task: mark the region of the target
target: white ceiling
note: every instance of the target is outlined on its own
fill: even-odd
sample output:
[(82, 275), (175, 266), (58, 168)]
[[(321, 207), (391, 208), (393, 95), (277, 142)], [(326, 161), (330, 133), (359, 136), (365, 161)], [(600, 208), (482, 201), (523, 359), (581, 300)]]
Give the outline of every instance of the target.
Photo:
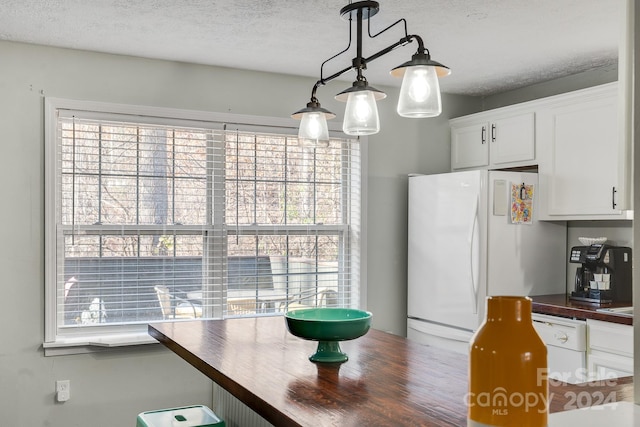
[[(348, 0), (17, 0), (0, 0), (0, 39), (104, 52), (306, 76), (319, 78), (320, 65), (326, 59), (346, 48), (348, 41), (348, 24), (338, 13)], [(379, 0), (380, 12), (370, 20), (373, 33), (378, 32), (402, 17), (406, 19), (409, 33), (421, 35), (434, 60), (451, 67), (452, 74), (441, 81), (442, 90), (451, 94), (488, 95), (587, 70), (616, 63), (622, 18), (621, 11), (624, 0)], [(389, 70), (410, 58), (418, 45), (412, 43), (370, 63), (365, 75), (372, 85), (399, 85), (399, 81), (388, 76)], [(399, 25), (371, 41), (365, 37), (362, 50), (365, 57), (397, 41), (405, 34)], [(327, 63), (325, 76), (349, 66), (356, 53), (352, 50)], [(347, 73), (345, 79), (351, 82), (355, 74)]]

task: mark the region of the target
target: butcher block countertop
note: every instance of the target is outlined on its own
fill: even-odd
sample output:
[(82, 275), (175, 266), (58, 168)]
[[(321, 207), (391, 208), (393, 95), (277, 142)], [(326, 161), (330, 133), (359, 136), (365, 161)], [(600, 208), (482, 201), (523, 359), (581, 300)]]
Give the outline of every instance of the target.
[[(311, 363), (307, 357), (315, 351), (317, 343), (295, 337), (288, 332), (283, 316), (150, 324), (148, 333), (275, 426), (466, 426), (465, 396), (468, 386), (468, 356), (419, 344), (399, 336), (372, 329), (364, 337), (340, 343), (341, 349), (350, 356), (347, 362), (340, 365)], [(597, 403), (596, 394), (607, 396), (609, 401), (631, 401), (633, 392), (632, 377), (587, 385), (571, 385), (550, 381), (550, 413), (573, 409), (581, 402)]]
[(556, 294), (552, 295), (532, 296), (532, 311), (535, 313), (545, 314), (578, 319), (592, 319), (627, 325), (633, 325), (633, 317), (629, 316), (612, 313), (597, 311), (597, 309), (604, 308), (628, 307), (632, 303), (613, 303), (601, 306), (570, 300), (566, 294)]

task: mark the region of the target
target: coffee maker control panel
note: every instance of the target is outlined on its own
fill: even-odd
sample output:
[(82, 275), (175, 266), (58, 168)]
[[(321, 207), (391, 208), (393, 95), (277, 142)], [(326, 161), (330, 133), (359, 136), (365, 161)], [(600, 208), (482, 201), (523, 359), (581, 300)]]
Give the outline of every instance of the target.
[(570, 262), (575, 263), (580, 263), (584, 261), (585, 260), (580, 258), (583, 252), (579, 249), (575, 247), (571, 250), (570, 258)]
[(575, 263), (595, 262), (599, 262), (608, 263), (609, 259), (608, 255), (609, 253), (607, 249), (612, 247), (600, 244), (595, 244), (590, 246), (574, 247), (571, 250), (570, 258), (570, 262)]

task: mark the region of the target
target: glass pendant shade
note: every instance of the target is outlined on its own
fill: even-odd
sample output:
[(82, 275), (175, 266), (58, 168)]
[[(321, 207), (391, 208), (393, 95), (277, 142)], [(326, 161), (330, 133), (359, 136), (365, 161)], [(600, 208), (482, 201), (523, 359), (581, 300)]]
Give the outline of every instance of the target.
[(400, 116), (412, 118), (417, 118), (434, 117), (440, 115), (442, 111), (440, 89), (435, 67), (419, 65), (406, 67), (400, 92), (397, 108), (397, 112)]
[(343, 130), (345, 134), (354, 136), (375, 134), (379, 132), (380, 128), (379, 117), (375, 97), (373, 92), (369, 90), (361, 90), (348, 93), (343, 125)]
[(300, 144), (304, 146), (315, 147), (325, 147), (329, 145), (329, 134), (328, 130), (327, 119), (332, 119), (336, 115), (322, 107), (313, 94), (311, 101), (307, 103), (306, 107), (293, 113), (291, 117), (301, 121), (298, 133), (298, 139)]
[(301, 141), (316, 144), (319, 142), (324, 142), (329, 140), (329, 137), (327, 121), (324, 113), (317, 111), (319, 112), (308, 112), (303, 114), (300, 122), (298, 137)]

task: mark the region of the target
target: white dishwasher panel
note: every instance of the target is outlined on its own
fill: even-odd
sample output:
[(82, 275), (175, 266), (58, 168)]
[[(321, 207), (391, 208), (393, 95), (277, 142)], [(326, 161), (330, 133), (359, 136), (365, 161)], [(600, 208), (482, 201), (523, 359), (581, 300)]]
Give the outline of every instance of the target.
[(588, 381), (588, 372), (586, 364), (587, 335), (586, 322), (534, 313), (532, 316), (534, 327), (547, 346), (548, 358), (549, 378), (560, 380), (573, 384)]

